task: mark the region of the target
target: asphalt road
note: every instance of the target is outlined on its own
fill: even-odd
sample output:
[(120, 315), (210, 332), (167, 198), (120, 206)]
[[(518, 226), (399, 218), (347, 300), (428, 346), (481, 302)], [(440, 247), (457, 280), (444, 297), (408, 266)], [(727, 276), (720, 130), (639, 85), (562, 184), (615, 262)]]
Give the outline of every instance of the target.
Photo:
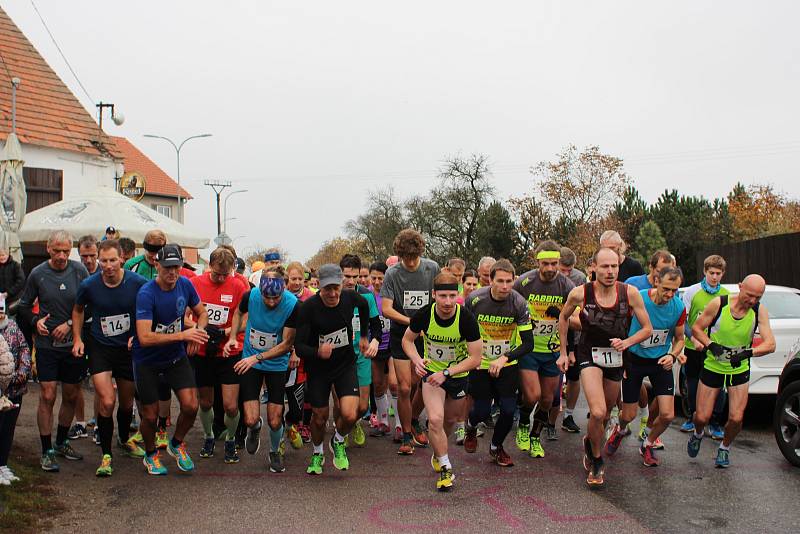
[[(243, 451), (240, 464), (224, 465), (220, 445), (216, 457), (202, 460), (197, 453), (203, 441), (198, 421), (187, 440), (197, 468), (193, 474), (180, 473), (171, 458), (167, 458), (168, 477), (149, 477), (139, 461), (116, 454), (114, 477), (99, 480), (93, 475), (100, 458), (99, 448), (85, 438), (73, 444), (87, 458), (74, 463), (61, 459), (62, 472), (52, 475), (68, 511), (52, 519), (57, 532), (195, 532), (199, 531), (328, 532), (376, 531), (541, 532), (796, 532), (800, 497), (800, 469), (791, 467), (780, 455), (769, 427), (770, 400), (754, 403), (748, 410), (746, 427), (732, 447), (732, 466), (727, 470), (714, 469), (715, 442), (705, 439), (699, 456), (691, 460), (686, 453), (686, 435), (679, 432), (676, 423), (665, 434), (660, 468), (643, 467), (634, 437), (628, 437), (608, 466), (605, 489), (588, 490), (581, 462), (581, 437), (560, 432), (558, 442), (545, 442), (546, 458), (533, 460), (516, 450), (511, 437), (505, 443), (517, 465), (503, 469), (489, 462), (487, 438), (481, 438), (478, 453), (468, 454), (453, 445), (450, 454), (457, 478), (453, 492), (437, 494), (428, 449), (418, 449), (413, 457), (396, 456), (396, 447), (389, 438), (369, 439), (364, 449), (350, 449), (351, 470), (335, 471), (329, 451), (322, 477), (305, 475), (310, 449), (287, 450), (285, 474), (269, 474), (266, 465), (266, 432), (262, 432), (262, 450), (254, 457)], [(34, 385), (26, 397), (15, 441), (16, 453), (39, 450), (35, 416), (38, 388)]]

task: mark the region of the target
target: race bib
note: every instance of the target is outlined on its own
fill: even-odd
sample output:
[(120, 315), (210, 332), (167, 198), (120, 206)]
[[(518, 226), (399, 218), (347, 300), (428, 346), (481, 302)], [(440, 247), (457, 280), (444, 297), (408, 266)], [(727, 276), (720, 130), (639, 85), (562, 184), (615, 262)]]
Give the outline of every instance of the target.
[(425, 306), (429, 303), (429, 291), (404, 291), (403, 300), (403, 308), (407, 310), (418, 310)]
[(54, 339), (52, 341), (52, 347), (57, 348), (72, 347), (73, 343), (73, 333), (71, 329), (70, 329), (67, 335), (63, 341), (58, 341)]
[(592, 347), (592, 360), (597, 366), (605, 368), (617, 368), (622, 367), (622, 352), (609, 347), (597, 348), (599, 347)]
[(429, 341), (427, 341), (428, 359), (435, 361), (454, 361), (456, 358), (455, 346), (440, 344)]
[(166, 334), (172, 334), (178, 332), (182, 330), (182, 324), (180, 316), (175, 321), (168, 325), (157, 324), (155, 329), (155, 333)]
[(383, 333), (387, 333), (390, 331), (390, 327), (391, 323), (389, 319), (386, 318), (381, 316), (380, 318), (382, 327), (382, 331)]
[(100, 320), (101, 329), (104, 336), (108, 337), (112, 337), (127, 333), (130, 329), (130, 314), (124, 314), (101, 317)]
[(666, 345), (669, 337), (669, 329), (665, 329), (663, 330), (653, 330), (649, 338), (642, 342), (640, 344), (642, 348), (650, 348), (662, 346)]
[(534, 330), (534, 336), (547, 337), (549, 338), (558, 332), (558, 320), (536, 320)]
[(352, 319), (352, 323), (351, 324), (353, 333), (353, 337), (355, 340), (356, 334), (360, 334), (361, 326), (360, 317), (355, 315)]
[(333, 347), (333, 349), (344, 347), (349, 344), (348, 334), (346, 328), (342, 328), (342, 329), (328, 334), (319, 336), (319, 344), (330, 343)]
[(730, 363), (731, 356), (742, 351), (748, 348), (743, 346), (741, 347), (726, 347), (721, 355), (715, 357), (716, 361), (723, 363)]
[(492, 340), (490, 341), (484, 341), (483, 346), (484, 349), (483, 354), (486, 359), (493, 360), (498, 358), (503, 355), (508, 354), (510, 347), (510, 340)]
[(208, 323), (213, 326), (221, 326), (226, 324), (228, 320), (230, 309), (229, 307), (210, 303), (204, 303), (208, 316)]
[(277, 334), (263, 332), (250, 327), (249, 332), (249, 341), (252, 348), (263, 352), (272, 348), (277, 344)]

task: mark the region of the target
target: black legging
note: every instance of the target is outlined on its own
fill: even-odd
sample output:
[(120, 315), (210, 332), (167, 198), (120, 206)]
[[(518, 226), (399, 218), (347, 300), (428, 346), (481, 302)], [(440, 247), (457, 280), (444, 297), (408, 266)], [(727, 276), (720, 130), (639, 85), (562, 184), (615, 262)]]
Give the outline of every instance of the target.
[(10, 452), (14, 435), (16, 424), (21, 408), (22, 395), (8, 399), (12, 402), (21, 406), (12, 410), (0, 412), (0, 467), (6, 466)]

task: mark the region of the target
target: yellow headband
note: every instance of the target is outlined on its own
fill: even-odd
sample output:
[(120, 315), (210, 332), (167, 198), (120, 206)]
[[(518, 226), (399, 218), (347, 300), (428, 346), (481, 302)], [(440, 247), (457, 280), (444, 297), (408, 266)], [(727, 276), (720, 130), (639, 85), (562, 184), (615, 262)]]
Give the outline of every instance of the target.
[(554, 259), (560, 259), (560, 251), (551, 251), (543, 250), (538, 253), (536, 257), (537, 260)]

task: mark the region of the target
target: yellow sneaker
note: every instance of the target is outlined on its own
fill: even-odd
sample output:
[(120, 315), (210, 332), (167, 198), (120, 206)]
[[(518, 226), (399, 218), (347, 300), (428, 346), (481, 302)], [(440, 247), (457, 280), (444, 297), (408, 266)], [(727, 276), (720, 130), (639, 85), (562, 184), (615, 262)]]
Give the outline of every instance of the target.
[(438, 491), (448, 491), (452, 488), (455, 477), (453, 473), (451, 468), (447, 467), (442, 468), (439, 474), (439, 478), (436, 483), (436, 487)]
[(294, 449), (298, 449), (302, 448), (303, 444), (302, 437), (296, 425), (292, 424), (287, 430), (286, 434), (289, 441), (291, 445)]
[(366, 440), (366, 436), (362, 426), (362, 421), (360, 418), (355, 424), (351, 432), (353, 438), (353, 442), (355, 446), (361, 447), (365, 445)]

